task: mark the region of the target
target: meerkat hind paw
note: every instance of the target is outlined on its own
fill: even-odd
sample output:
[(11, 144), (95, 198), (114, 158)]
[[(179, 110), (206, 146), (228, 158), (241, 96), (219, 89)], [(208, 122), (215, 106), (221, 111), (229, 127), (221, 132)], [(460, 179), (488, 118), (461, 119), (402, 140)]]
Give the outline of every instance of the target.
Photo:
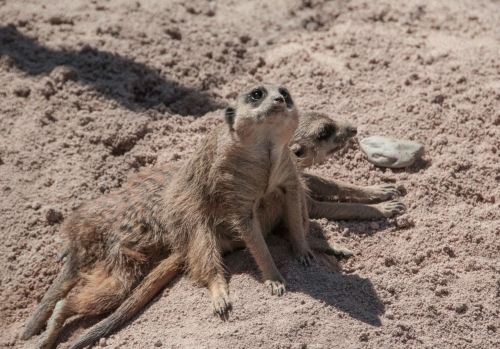
[(397, 214), (401, 213), (406, 210), (404, 204), (396, 200), (392, 200), (390, 201), (381, 203), (376, 205), (379, 209), (383, 216), (387, 218), (391, 217), (395, 214)]
[(378, 185), (370, 187), (371, 191), (371, 195), (370, 195), (372, 200), (387, 200), (393, 197), (400, 196), (401, 196), (401, 194), (399, 190), (397, 190), (395, 186), (387, 184), (383, 185)]
[(339, 260), (343, 259), (347, 259), (353, 256), (354, 252), (340, 245), (336, 244), (330, 244), (330, 248), (328, 248), (325, 252), (325, 254), (334, 256), (335, 257)]

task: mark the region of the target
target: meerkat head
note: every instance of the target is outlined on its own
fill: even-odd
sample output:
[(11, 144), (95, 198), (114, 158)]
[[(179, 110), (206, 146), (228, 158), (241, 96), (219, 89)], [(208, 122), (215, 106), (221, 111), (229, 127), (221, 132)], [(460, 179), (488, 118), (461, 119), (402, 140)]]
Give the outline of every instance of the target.
[(348, 140), (357, 134), (357, 128), (353, 125), (334, 120), (325, 115), (311, 111), (300, 111), (299, 124), (290, 142), (290, 149), (295, 156), (297, 163), (300, 168), (308, 167), (314, 164), (320, 164), (330, 155), (344, 147)]
[(262, 83), (247, 89), (238, 96), (234, 104), (226, 109), (225, 116), (225, 121), (229, 125), (230, 129), (240, 135), (251, 134), (253, 130), (259, 129), (263, 127), (267, 128), (271, 132), (283, 134), (290, 139), (298, 125), (298, 113), (290, 94), (285, 87), (278, 85), (266, 83)]

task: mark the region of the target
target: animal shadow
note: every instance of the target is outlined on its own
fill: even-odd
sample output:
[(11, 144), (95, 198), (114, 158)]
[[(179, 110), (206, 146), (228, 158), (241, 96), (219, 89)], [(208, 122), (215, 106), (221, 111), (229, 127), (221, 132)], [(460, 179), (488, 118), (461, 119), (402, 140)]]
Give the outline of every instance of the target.
[[(212, 111), (223, 107), (212, 101), (207, 93), (183, 86), (175, 81), (162, 78), (158, 73), (144, 64), (136, 62), (132, 59), (123, 57), (115, 53), (98, 50), (85, 45), (80, 51), (64, 50), (59, 51), (48, 48), (42, 45), (35, 40), (21, 33), (12, 23), (6, 26), (0, 26), (0, 50), (1, 64), (8, 67), (13, 66), (33, 76), (48, 74), (56, 67), (63, 66), (72, 69), (75, 73), (72, 79), (84, 84), (92, 86), (94, 90), (109, 99), (113, 99), (128, 109), (135, 110), (147, 109), (163, 105), (178, 114), (200, 116)], [(8, 57), (6, 62), (4, 56)]]
[[(318, 253), (312, 267), (307, 268), (302, 266), (291, 257), (289, 243), (277, 235), (271, 235), (267, 240), (269, 248), (278, 268), (287, 281), (287, 291), (304, 293), (315, 299), (322, 301), (329, 306), (334, 307), (353, 318), (373, 326), (382, 326), (380, 317), (385, 311), (385, 307), (378, 295), (371, 281), (354, 274), (343, 274), (339, 264), (334, 257), (325, 256), (324, 260)], [(249, 251), (244, 251), (238, 251), (226, 256), (226, 264), (229, 268), (229, 274), (237, 274), (242, 273), (249, 274), (261, 282), (260, 274)]]

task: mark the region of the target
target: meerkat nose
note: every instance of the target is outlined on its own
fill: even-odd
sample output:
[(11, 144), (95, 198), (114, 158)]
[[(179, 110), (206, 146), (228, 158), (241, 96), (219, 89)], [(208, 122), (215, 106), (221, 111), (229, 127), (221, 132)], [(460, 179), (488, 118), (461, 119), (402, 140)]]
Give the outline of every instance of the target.
[(348, 133), (351, 137), (356, 135), (357, 133), (357, 127), (354, 125), (348, 125), (347, 127), (347, 131)]
[(276, 96), (273, 99), (274, 103), (276, 104), (280, 103), (284, 103), (285, 102), (284, 98), (280, 95)]

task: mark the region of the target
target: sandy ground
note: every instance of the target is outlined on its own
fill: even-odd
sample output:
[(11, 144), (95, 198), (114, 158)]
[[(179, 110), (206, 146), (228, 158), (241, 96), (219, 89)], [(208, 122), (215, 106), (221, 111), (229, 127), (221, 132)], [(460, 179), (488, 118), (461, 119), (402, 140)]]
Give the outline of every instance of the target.
[[(46, 1), (0, 0), (0, 248), (0, 347), (32, 348), (37, 338), (24, 342), (19, 339), (23, 326), (61, 267), (58, 257), (61, 248), (60, 223), (81, 203), (120, 187), (129, 174), (145, 167), (186, 159), (209, 130), (221, 121), (220, 111), (243, 87), (257, 81), (281, 82), (289, 88), (298, 106), (325, 112), (358, 125), (358, 139), (372, 135), (386, 135), (419, 141), (427, 146), (424, 158), (406, 170), (383, 170), (368, 163), (356, 142), (311, 172), (363, 185), (392, 182), (401, 189), (408, 212), (398, 218), (378, 221), (380, 229), (371, 231), (368, 222), (313, 221), (313, 231), (356, 251), (356, 256), (345, 263), (319, 256), (313, 266), (306, 270), (291, 259), (284, 241), (274, 237), (268, 242), (278, 267), (289, 283), (289, 292), (282, 298), (270, 296), (258, 276), (258, 270), (247, 250), (226, 257), (234, 309), (227, 322), (212, 315), (207, 290), (193, 285), (186, 277), (177, 278), (125, 326), (105, 340), (108, 348), (500, 348), (500, 3), (496, 1), (330, 1), (302, 0), (219, 1), (101, 0)], [(60, 338), (59, 347), (74, 339), (98, 319), (73, 319)]]

